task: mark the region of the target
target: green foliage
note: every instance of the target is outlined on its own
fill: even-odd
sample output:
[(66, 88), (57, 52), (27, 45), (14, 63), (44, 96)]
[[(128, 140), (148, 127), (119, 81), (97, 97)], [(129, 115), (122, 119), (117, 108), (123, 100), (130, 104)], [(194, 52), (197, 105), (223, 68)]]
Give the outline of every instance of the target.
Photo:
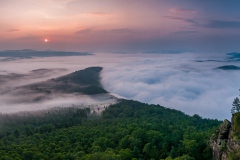
[(233, 105), (231, 112), (233, 114), (237, 112), (240, 112), (240, 101), (238, 97), (236, 97), (233, 102), (232, 107)]
[(99, 75), (101, 70), (102, 70), (102, 67), (90, 67), (83, 70), (76, 71), (68, 75), (55, 79), (53, 80), (60, 82), (71, 83), (85, 85), (92, 85), (101, 86)]
[(100, 78), (100, 76), (99, 76), (102, 69), (102, 67), (90, 67), (83, 70), (76, 71), (68, 75), (55, 79), (53, 80), (56, 82), (60, 82), (64, 84), (60, 85), (56, 85), (54, 88), (57, 90), (67, 92), (78, 92), (89, 95), (105, 93), (107, 93), (107, 91), (101, 87)]
[(240, 112), (236, 113), (235, 113), (233, 117), (234, 123), (234, 130), (236, 133), (240, 133)]
[(159, 105), (151, 105), (129, 100), (121, 100), (121, 102), (110, 106), (102, 113), (102, 117), (95, 119), (89, 117), (90, 109), (80, 109), (72, 108), (45, 112), (39, 115), (25, 114), (11, 116), (9, 115), (1, 115), (0, 150), (0, 155), (6, 159), (50, 159), (97, 160), (121, 160), (144, 159), (193, 160), (208, 160), (212, 158), (210, 150), (208, 146), (208, 139), (215, 128), (221, 123), (217, 120), (203, 119), (199, 115), (189, 116), (176, 110), (165, 108)]
[[(70, 74), (57, 78), (49, 80), (44, 82), (38, 83), (33, 84), (28, 86), (28, 88), (37, 92), (44, 93), (46, 97), (53, 93), (57, 92), (68, 93), (81, 93), (89, 95), (100, 94), (108, 93), (102, 86), (100, 82), (100, 73), (102, 69), (102, 67), (90, 67), (83, 70), (76, 71)], [(45, 96), (39, 96), (35, 98), (34, 99), (35, 102), (40, 101), (45, 98), (43, 97)]]
[(79, 91), (84, 94), (90, 95), (99, 94), (107, 93), (107, 91), (102, 88), (98, 86), (88, 86), (88, 87), (80, 89)]
[(170, 157), (169, 157), (164, 160), (196, 160), (194, 158), (187, 155), (183, 155), (183, 156), (175, 158), (174, 159)]
[(229, 160), (237, 160), (237, 159), (234, 153), (230, 152), (228, 152), (228, 156)]

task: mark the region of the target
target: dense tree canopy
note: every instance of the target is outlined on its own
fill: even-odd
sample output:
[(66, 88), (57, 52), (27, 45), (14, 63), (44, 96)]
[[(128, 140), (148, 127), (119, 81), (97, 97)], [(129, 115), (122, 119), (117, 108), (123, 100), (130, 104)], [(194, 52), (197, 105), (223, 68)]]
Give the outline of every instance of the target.
[(111, 105), (103, 112), (101, 116), (90, 114), (90, 109), (67, 108), (61, 109), (56, 109), (39, 113), (21, 113), (14, 115), (8, 115), (4, 114), (0, 115), (1, 124), (0, 137), (0, 151), (1, 159), (15, 160), (20, 159), (29, 160), (58, 159), (75, 160), (79, 159), (88, 160), (127, 160), (148, 159), (185, 160), (209, 160), (212, 158), (210, 149), (208, 145), (208, 140), (212, 132), (221, 122), (214, 120), (204, 119), (197, 115), (189, 116), (179, 111), (163, 107), (159, 105), (151, 105), (129, 100), (122, 100), (117, 104)]

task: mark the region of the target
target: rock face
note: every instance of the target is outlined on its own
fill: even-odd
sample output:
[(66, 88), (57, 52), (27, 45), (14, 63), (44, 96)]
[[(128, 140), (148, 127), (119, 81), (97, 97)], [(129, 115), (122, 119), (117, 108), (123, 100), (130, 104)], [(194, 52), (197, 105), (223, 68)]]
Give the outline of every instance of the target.
[(232, 122), (232, 123), (225, 119), (223, 123), (220, 126), (218, 130), (216, 130), (214, 134), (213, 133), (210, 139), (210, 146), (212, 150), (213, 158), (214, 156), (215, 160), (240, 160), (239, 150), (238, 139), (236, 136), (236, 134), (235, 130), (236, 126), (234, 126), (234, 117), (233, 115)]

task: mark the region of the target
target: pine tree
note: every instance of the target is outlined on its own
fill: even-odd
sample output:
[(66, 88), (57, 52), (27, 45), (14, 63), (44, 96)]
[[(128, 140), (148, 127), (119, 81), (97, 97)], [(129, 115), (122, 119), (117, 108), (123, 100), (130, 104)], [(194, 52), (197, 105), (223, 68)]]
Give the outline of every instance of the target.
[(237, 112), (240, 112), (240, 101), (238, 97), (236, 97), (233, 102), (232, 106), (233, 106), (231, 111), (232, 113), (233, 114)]

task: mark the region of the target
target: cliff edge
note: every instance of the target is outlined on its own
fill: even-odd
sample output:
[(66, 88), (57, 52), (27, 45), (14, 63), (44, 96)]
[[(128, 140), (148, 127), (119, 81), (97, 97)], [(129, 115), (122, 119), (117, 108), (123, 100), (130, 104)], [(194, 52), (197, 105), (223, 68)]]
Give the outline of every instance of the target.
[(231, 122), (225, 119), (218, 129), (212, 135), (210, 139), (210, 146), (212, 150), (213, 158), (214, 156), (215, 160), (240, 160), (240, 146), (239, 148), (240, 140), (240, 113), (233, 114)]

